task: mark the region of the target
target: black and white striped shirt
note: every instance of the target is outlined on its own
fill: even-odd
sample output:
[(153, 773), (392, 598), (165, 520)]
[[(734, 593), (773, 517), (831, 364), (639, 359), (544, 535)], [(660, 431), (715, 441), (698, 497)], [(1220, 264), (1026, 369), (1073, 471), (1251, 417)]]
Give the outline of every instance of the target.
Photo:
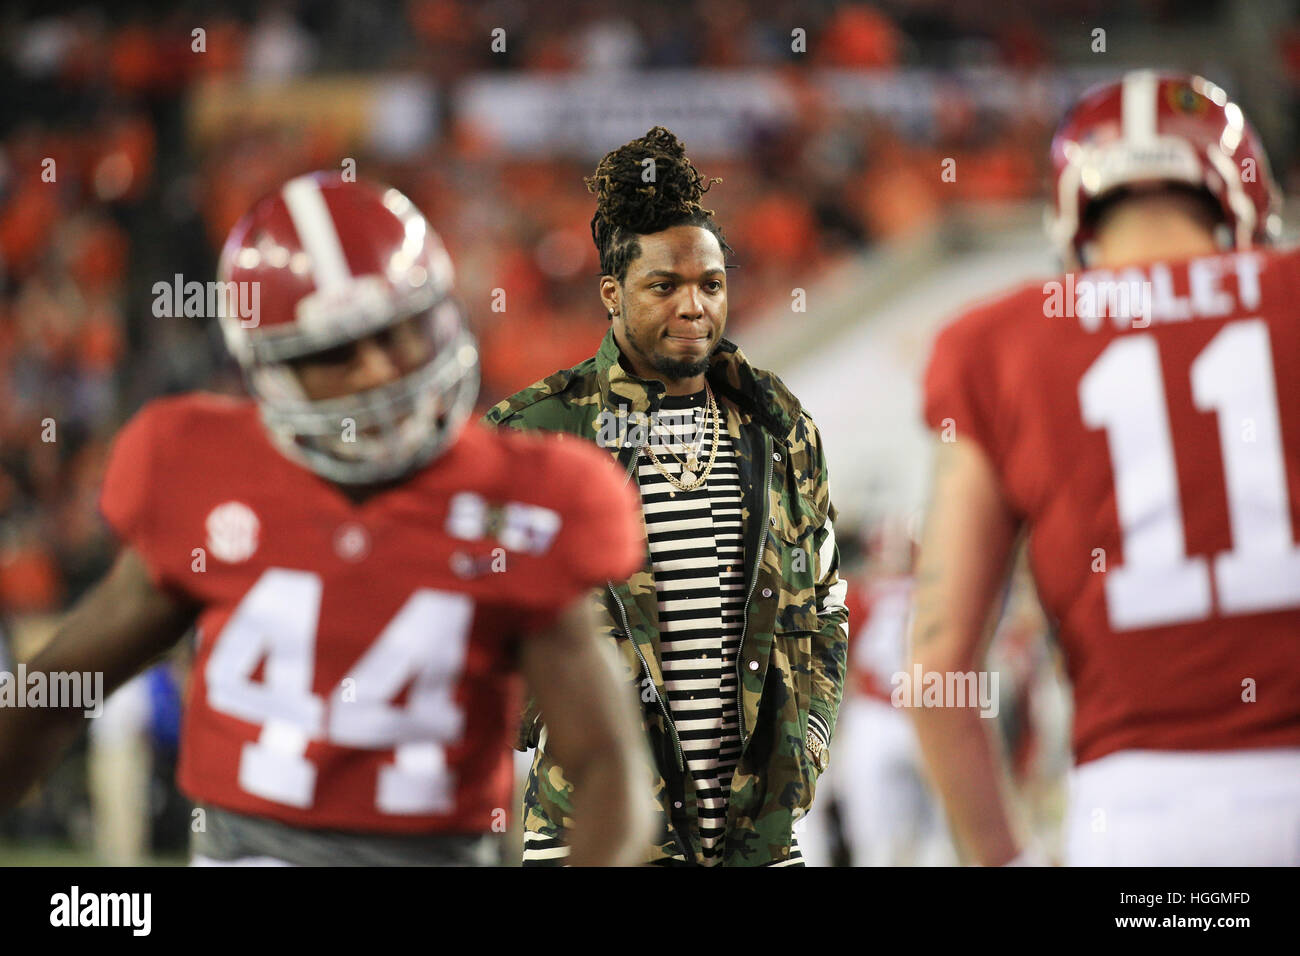
[[(731, 778), (740, 753), (737, 667), (745, 593), (740, 484), (735, 452), (725, 427), (720, 427), (716, 460), (705, 485), (689, 492), (677, 491), (644, 451), (637, 467), (658, 600), (661, 658), (670, 711), (677, 728), (688, 770), (695, 787), (703, 857), (711, 865), (722, 853)], [(695, 395), (665, 398), (649, 439), (661, 466), (679, 480), (687, 452), (697, 450), (700, 474), (712, 451), (712, 422), (703, 390)]]

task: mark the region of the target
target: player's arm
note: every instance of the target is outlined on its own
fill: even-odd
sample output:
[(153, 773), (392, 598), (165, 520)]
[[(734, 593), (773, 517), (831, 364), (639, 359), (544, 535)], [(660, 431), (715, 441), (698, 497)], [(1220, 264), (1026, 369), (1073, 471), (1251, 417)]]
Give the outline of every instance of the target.
[[(991, 632), (990, 621), (1006, 578), (1008, 564), (1018, 530), (1017, 520), (1002, 498), (992, 464), (976, 442), (937, 442), (932, 498), (918, 563), (913, 627), (910, 635), (908, 673), (918, 666), (925, 672), (963, 672), (981, 669)], [(967, 853), (981, 865), (1002, 865), (1017, 856), (1019, 848), (1008, 813), (1006, 764), (991, 720), (983, 719), (974, 707), (917, 707), (912, 710), (925, 763), (946, 808), (956, 838)]]
[(521, 668), (547, 724), (547, 747), (575, 787), (574, 824), (568, 835), (571, 865), (633, 865), (641, 862), (652, 837), (653, 819), (648, 795), (651, 772), (639, 720), (625, 682), (619, 678), (597, 635), (590, 601), (582, 597), (551, 625), (522, 641)]
[[(173, 646), (186, 632), (196, 616), (197, 608), (159, 588), (150, 577), (144, 562), (134, 550), (124, 546), (109, 574), (71, 610), (49, 644), (25, 667), (29, 679), (36, 672), (88, 672), (102, 675), (105, 697)], [(0, 707), (0, 811), (16, 804), (34, 782), (46, 775), (82, 728), (85, 708)]]

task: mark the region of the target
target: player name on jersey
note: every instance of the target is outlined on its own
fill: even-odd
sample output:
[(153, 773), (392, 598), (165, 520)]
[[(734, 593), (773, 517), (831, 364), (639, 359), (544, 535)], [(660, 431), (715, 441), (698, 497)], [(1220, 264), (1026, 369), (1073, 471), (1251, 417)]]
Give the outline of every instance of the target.
[(1261, 256), (1252, 252), (1191, 260), (1183, 269), (1174, 269), (1168, 264), (1158, 263), (1116, 271), (1097, 269), (1079, 274), (1067, 273), (1063, 278), (1043, 284), (1044, 316), (1076, 318), (1084, 331), (1095, 332), (1108, 327), (1103, 319), (1110, 318), (1115, 329), (1148, 327), (1151, 323), (1172, 323), (1198, 318), (1220, 318), (1241, 311), (1259, 307)]

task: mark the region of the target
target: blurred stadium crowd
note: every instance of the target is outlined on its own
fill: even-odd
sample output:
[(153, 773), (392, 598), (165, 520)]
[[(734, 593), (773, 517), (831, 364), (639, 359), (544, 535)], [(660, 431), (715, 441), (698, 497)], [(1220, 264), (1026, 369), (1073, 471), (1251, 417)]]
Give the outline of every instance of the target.
[[(58, 612), (103, 573), (114, 549), (95, 507), (106, 450), (120, 421), (153, 395), (198, 387), (238, 390), (238, 375), (223, 360), (213, 321), (153, 316), (153, 283), (212, 277), (221, 238), (255, 198), (293, 174), (354, 159), (359, 176), (398, 185), (425, 211), (452, 251), (460, 289), (483, 345), (483, 405), (590, 354), (605, 326), (595, 293), (596, 258), (587, 227), (594, 206), (581, 181), (613, 139), (575, 150), (524, 155), (501, 148), (491, 132), (459, 109), (455, 90), (473, 77), (586, 75), (594, 83), (629, 70), (766, 70), (795, 105), (787, 122), (750, 122), (744, 141), (725, 153), (695, 155), (703, 172), (727, 184), (710, 197), (741, 265), (731, 295), (732, 328), (743, 341), (746, 319), (849, 256), (940, 221), (953, 205), (1032, 201), (1041, 194), (1055, 99), (1038, 110), (990, 109), (959, 81), (947, 82), (926, 108), (908, 112), (840, 109), (807, 71), (870, 71), (875, 78), (924, 70), (988, 69), (1025, 84), (1062, 61), (1061, 21), (1080, 23), (1073, 42), (1086, 55), (1086, 23), (1144, 23), (1156, 31), (1193, 10), (1215, 13), (1220, 3), (1050, 1), (1011, 16), (1003, 6), (900, 0), (876, 4), (704, 1), (644, 5), (417, 0), (367, 3), (303, 2), (184, 4), (160, 16), (145, 4), (51, 14), (38, 4), (10, 4), (0, 16), (0, 611), (6, 620)], [(320, 77), (416, 77), (433, 88), (434, 124), (424, 137), (362, 136), (321, 85), (289, 121), (266, 105), (283, 91)], [(1278, 92), (1283, 112), (1300, 113), (1300, 27), (1272, 38), (1289, 73)], [(947, 184), (936, 173), (944, 158), (955, 158), (963, 175)], [(1288, 192), (1300, 187), (1300, 166), (1276, 170)], [(806, 31), (806, 54), (791, 48), (795, 27)], [(493, 311), (492, 290), (504, 290), (506, 309)], [(489, 37), (504, 28), (505, 48), (494, 50)], [(1273, 156), (1297, 156), (1285, 143)]]

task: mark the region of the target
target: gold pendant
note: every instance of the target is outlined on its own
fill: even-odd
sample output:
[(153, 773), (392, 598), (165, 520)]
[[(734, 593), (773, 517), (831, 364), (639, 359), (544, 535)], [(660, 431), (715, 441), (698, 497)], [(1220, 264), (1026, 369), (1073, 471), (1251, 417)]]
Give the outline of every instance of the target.
[(698, 458), (693, 452), (687, 455), (686, 464), (686, 468), (693, 472), (698, 469)]
[(696, 480), (696, 476), (694, 472), (690, 470), (684, 470), (679, 479), (683, 485), (693, 486)]

